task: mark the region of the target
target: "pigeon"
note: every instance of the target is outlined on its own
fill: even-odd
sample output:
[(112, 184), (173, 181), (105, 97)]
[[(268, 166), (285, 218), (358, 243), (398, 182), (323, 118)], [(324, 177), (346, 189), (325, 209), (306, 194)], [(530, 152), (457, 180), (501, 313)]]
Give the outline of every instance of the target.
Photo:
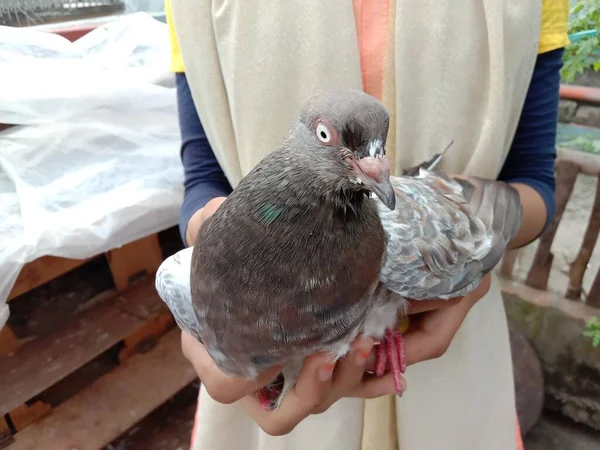
[(327, 350), (338, 360), (350, 350), (350, 344), (360, 332), (381, 342), (377, 347), (376, 376), (391, 370), (397, 392), (402, 393), (401, 376), (407, 368), (402, 335), (396, 328), (398, 317), (406, 313), (409, 299), (454, 298), (470, 292), (499, 261), (505, 249), (520, 227), (522, 211), (517, 191), (506, 183), (475, 178), (455, 179), (435, 170), (446, 151), (396, 177), (391, 176), (385, 149), (390, 115), (377, 99), (359, 90), (333, 90), (318, 95), (308, 100), (282, 144), (250, 171), (211, 217), (202, 226), (193, 245), (164, 260), (156, 275), (156, 290), (172, 312), (179, 327), (197, 338), (224, 374), (251, 379), (269, 367), (283, 365), (281, 376), (256, 393), (263, 409), (276, 409), (296, 381), (306, 355)]

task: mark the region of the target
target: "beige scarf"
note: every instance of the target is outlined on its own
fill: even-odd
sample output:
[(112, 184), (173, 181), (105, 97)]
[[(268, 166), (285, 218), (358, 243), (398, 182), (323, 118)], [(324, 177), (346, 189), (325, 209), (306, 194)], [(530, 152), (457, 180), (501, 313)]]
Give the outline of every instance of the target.
[[(444, 171), (496, 178), (512, 141), (533, 68), (538, 46), (542, 0), (353, 0), (172, 0), (174, 23), (194, 101), (215, 155), (233, 186), (284, 138), (304, 101), (315, 94), (333, 88), (361, 88), (382, 100), (392, 116), (387, 150), (395, 171), (426, 159), (452, 141), (456, 142), (444, 163)], [(203, 391), (200, 396), (193, 450), (361, 449), (444, 450), (506, 450), (515, 448), (514, 395), (506, 322), (497, 284), (493, 283), (490, 293), (473, 308), (443, 358), (411, 366), (407, 372), (408, 390), (401, 400), (387, 397), (367, 402), (357, 399), (342, 399), (324, 414), (307, 418), (290, 435), (275, 439), (263, 433), (238, 405), (218, 405)]]

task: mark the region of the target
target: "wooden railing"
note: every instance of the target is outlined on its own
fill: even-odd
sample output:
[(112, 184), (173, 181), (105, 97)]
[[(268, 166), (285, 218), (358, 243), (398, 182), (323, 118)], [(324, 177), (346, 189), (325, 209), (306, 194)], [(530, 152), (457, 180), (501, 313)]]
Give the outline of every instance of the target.
[[(573, 191), (577, 177), (581, 174), (596, 177), (596, 191), (591, 215), (577, 257), (570, 263), (569, 282), (565, 293), (565, 297), (572, 300), (582, 300), (583, 288), (583, 279), (586, 271), (600, 232), (600, 156), (566, 149), (559, 149), (556, 165), (556, 211), (554, 219), (549, 227), (541, 237), (538, 247), (524, 282), (528, 286), (536, 289), (547, 290), (552, 267), (554, 256), (550, 250), (567, 204)], [(600, 308), (600, 270), (596, 274), (585, 300), (589, 306)], [(502, 275), (512, 277), (515, 263), (520, 250), (507, 251), (501, 269)], [(575, 246), (577, 241), (577, 236), (573, 236)]]

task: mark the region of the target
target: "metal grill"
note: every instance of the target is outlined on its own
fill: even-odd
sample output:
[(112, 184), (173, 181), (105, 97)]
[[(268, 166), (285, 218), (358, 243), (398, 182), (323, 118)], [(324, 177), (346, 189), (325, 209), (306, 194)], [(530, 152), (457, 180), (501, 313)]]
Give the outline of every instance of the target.
[(26, 26), (37, 25), (61, 21), (95, 17), (111, 13), (122, 12), (125, 7), (125, 0), (88, 0), (84, 1), (74, 0), (0, 0), (0, 24), (11, 26)]

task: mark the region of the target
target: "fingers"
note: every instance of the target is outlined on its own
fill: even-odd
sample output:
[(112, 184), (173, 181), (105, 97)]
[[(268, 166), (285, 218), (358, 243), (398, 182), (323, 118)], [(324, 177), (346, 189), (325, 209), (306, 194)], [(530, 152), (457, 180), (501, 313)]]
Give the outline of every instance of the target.
[[(440, 357), (446, 352), (466, 316), (475, 303), (488, 293), (491, 283), (491, 277), (488, 273), (481, 281), (478, 287), (469, 293), (463, 298), (449, 300), (447, 306), (441, 308), (428, 310), (422, 317), (418, 317), (404, 335), (405, 348), (408, 365), (419, 362)], [(422, 302), (434, 305), (440, 300), (427, 300)], [(411, 302), (416, 306), (410, 310), (411, 314), (416, 310), (419, 302)]]
[[(397, 393), (394, 384), (392, 373), (388, 373), (381, 377), (378, 377), (374, 375), (366, 374), (364, 375), (362, 383), (356, 386), (345, 396), (352, 397), (356, 397), (368, 399), (372, 399), (386, 395), (392, 395)], [(401, 382), (403, 393), (407, 388), (407, 384), (403, 377)]]
[(205, 348), (198, 340), (188, 333), (182, 331), (182, 350), (185, 357), (191, 362), (199, 377), (211, 397), (218, 402), (226, 404), (232, 403), (253, 392), (272, 381), (281, 371), (281, 367), (275, 367), (263, 373), (255, 380), (250, 380), (232, 377), (226, 375), (217, 367)]
[(351, 351), (337, 363), (333, 376), (332, 386), (327, 399), (314, 407), (311, 414), (319, 414), (325, 411), (334, 403), (341, 398), (347, 396), (356, 386), (361, 384), (364, 373), (366, 369), (366, 364), (374, 344), (373, 338), (359, 336), (353, 343), (351, 347)]
[(407, 360), (408, 365), (423, 361), (440, 357), (446, 352), (454, 336), (460, 327), (469, 309), (469, 305), (458, 303), (449, 307), (428, 312), (419, 322), (418, 326), (404, 334), (404, 341)]
[(306, 358), (295, 387), (286, 395), (278, 409), (273, 411), (263, 411), (254, 395), (248, 395), (242, 399), (242, 404), (258, 425), (268, 434), (274, 436), (281, 436), (290, 432), (320, 404), (328, 399), (331, 388), (335, 366), (332, 354), (320, 353)]
[[(363, 339), (359, 338), (352, 344), (352, 350), (342, 359), (334, 364), (332, 355), (323, 353), (311, 356), (306, 359), (295, 386), (284, 398), (279, 409), (275, 411), (263, 411), (254, 396), (246, 396), (242, 402), (246, 409), (257, 423), (267, 434), (278, 436), (289, 433), (305, 418), (311, 414), (318, 414), (324, 412), (336, 401), (352, 392), (356, 385), (361, 385), (366, 363), (373, 347), (373, 341), (370, 337)], [(383, 389), (378, 386), (369, 387), (368, 393)]]

